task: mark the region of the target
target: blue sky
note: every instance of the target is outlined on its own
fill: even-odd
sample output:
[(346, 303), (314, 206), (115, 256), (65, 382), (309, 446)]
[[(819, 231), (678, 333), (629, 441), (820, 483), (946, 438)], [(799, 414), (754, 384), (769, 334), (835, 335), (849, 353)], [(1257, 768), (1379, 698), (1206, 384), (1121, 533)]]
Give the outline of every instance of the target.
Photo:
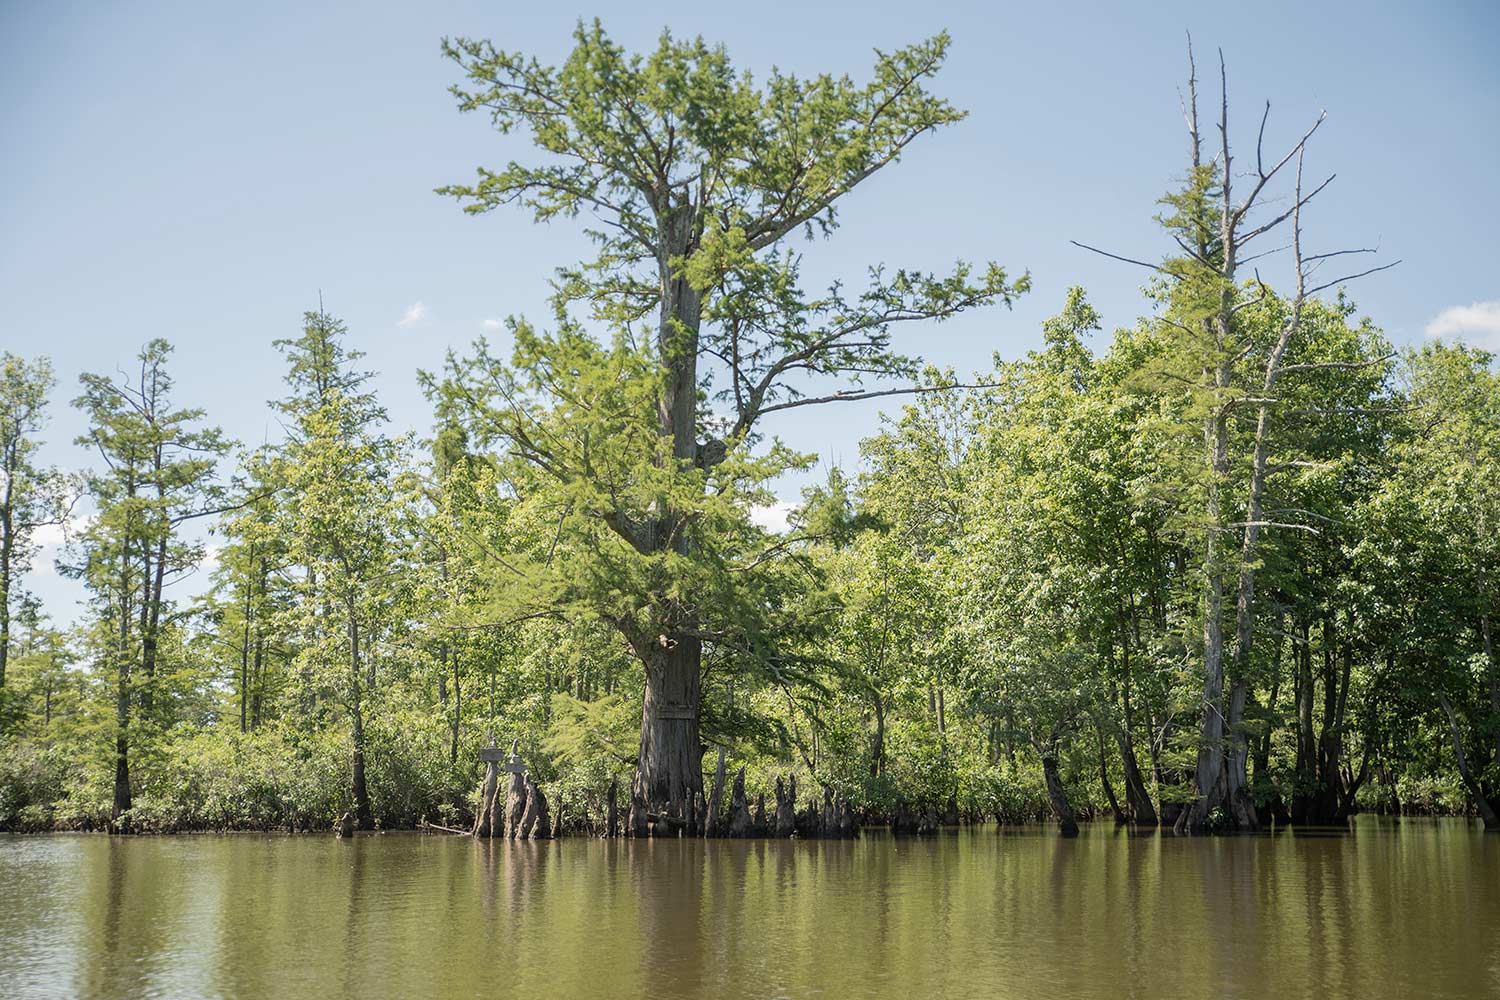
[[(1247, 163), (1262, 101), (1273, 102), (1267, 145), (1283, 147), (1324, 108), (1330, 114), (1309, 155), (1309, 171), (1339, 174), (1306, 225), (1317, 248), (1376, 245), (1403, 265), (1357, 284), (1355, 299), (1399, 344), (1420, 339), (1432, 328), (1500, 348), (1500, 257), (1494, 249), (1500, 214), (1500, 6), (1493, 3), (1032, 4), (909, 2), (814, 5), (773, 1), (745, 5), (385, 4), (0, 4), (0, 349), (51, 356), (60, 376), (45, 458), (72, 469), (91, 461), (72, 441), (82, 424), (69, 406), (80, 371), (112, 371), (152, 336), (174, 342), (180, 402), (203, 406), (233, 436), (253, 444), (278, 433), (264, 402), (280, 393), (281, 362), (270, 341), (296, 333), (301, 313), (322, 298), (365, 350), (397, 429), (431, 426), (414, 374), (510, 313), (542, 318), (548, 276), (586, 251), (575, 224), (536, 227), (519, 211), (469, 218), (431, 189), (526, 152), (521, 136), (497, 137), (482, 118), (457, 115), (446, 89), (456, 75), (437, 50), (443, 34), (478, 36), (558, 62), (576, 18), (598, 16), (628, 48), (649, 47), (662, 28), (724, 42), (742, 67), (865, 73), (874, 47), (890, 49), (945, 28), (955, 36), (950, 61), (934, 88), (973, 113), (965, 123), (920, 142), (902, 164), (871, 180), (844, 205), (842, 233), (806, 249), (813, 274), (858, 279), (869, 263), (940, 269), (960, 257), (1031, 270), (1035, 289), (1011, 311), (993, 309), (904, 334), (903, 345), (937, 363), (969, 371), (1031, 348), (1070, 284), (1084, 284), (1109, 326), (1129, 324), (1140, 310), (1138, 270), (1076, 250), (1070, 238), (1149, 258), (1163, 251), (1153, 202), (1183, 172), (1184, 136), (1176, 95), (1185, 73), (1184, 32), (1192, 31), (1204, 69), (1224, 47), (1233, 99), (1231, 130)], [(766, 429), (850, 468), (881, 409), (869, 403), (799, 411)], [(80, 590), (47, 571), (52, 546), (29, 581), (57, 620), (71, 620)], [(787, 480), (783, 496), (794, 499), (803, 480)]]

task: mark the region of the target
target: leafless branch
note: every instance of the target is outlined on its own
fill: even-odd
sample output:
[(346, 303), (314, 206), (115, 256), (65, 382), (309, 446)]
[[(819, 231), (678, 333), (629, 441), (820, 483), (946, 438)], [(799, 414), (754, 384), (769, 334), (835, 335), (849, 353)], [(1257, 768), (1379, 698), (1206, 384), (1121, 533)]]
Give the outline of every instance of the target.
[(1163, 273), (1169, 273), (1158, 265), (1135, 259), (1114, 254), (1080, 242), (1075, 240), (1069, 240), (1071, 244), (1097, 254), (1123, 262), (1129, 263), (1148, 268)]

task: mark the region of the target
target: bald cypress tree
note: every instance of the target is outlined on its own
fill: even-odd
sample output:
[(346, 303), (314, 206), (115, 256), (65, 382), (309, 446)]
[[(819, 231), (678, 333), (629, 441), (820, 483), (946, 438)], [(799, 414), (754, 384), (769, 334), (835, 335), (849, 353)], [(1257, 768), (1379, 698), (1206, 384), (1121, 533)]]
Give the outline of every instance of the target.
[[(793, 236), (833, 233), (845, 198), (924, 135), (961, 121), (965, 114), (927, 89), (948, 53), (947, 35), (879, 54), (867, 83), (827, 74), (804, 78), (774, 70), (761, 83), (733, 66), (725, 49), (664, 34), (651, 52), (632, 55), (613, 42), (597, 21), (576, 29), (573, 49), (561, 67), (468, 38), (444, 42), (466, 79), (452, 89), (462, 111), (486, 114), (497, 131), (529, 134), (536, 158), (480, 171), (474, 182), (443, 188), (473, 214), (513, 205), (531, 210), (537, 222), (588, 215), (596, 256), (558, 271), (556, 337), (516, 324), (517, 353), (509, 365), (481, 345), (470, 358), (453, 361), (440, 392), (445, 408), (470, 425), (475, 443), (507, 451), (527, 489), (569, 497), (559, 530), (576, 542), (589, 570), (548, 590), (552, 606), (586, 608), (616, 626), (645, 671), (638, 768), (643, 797), (657, 810), (679, 815), (702, 790), (701, 683), (705, 646), (755, 656), (759, 632), (733, 609), (753, 615), (765, 598), (724, 573), (734, 559), (720, 543), (732, 534), (748, 541), (743, 512), (775, 474), (798, 460), (784, 452), (753, 456), (765, 416), (790, 409), (910, 391), (919, 363), (893, 348), (892, 327), (1009, 299), (1025, 286), (993, 264), (978, 269), (959, 263), (947, 275), (870, 267), (863, 290), (804, 291)], [(598, 343), (569, 317), (578, 312), (609, 333), (609, 344)]]

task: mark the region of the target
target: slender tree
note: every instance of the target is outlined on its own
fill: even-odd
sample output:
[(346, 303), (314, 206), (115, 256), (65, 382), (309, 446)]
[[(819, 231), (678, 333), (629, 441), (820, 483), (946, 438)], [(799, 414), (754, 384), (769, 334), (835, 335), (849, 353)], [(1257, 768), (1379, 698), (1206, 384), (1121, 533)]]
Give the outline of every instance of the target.
[(281, 503), (277, 519), (287, 547), (287, 559), (304, 570), (298, 601), (287, 618), (300, 640), (299, 654), (310, 693), (328, 687), (347, 712), (350, 726), (350, 787), (358, 829), (373, 828), (374, 816), (366, 772), (366, 723), (376, 678), (380, 630), (390, 624), (391, 597), (398, 580), (400, 564), (392, 525), (405, 496), (395, 483), (398, 445), (380, 431), (387, 414), (367, 386), (371, 374), (353, 367), (361, 355), (347, 348), (345, 324), (321, 310), (305, 314), (301, 337), (276, 342), (288, 358), (288, 396), (275, 405), (288, 419), (288, 435), (273, 473)]
[(11, 618), (18, 595), (16, 581), (28, 569), (33, 552), (34, 533), (39, 526), (57, 523), (62, 515), (64, 484), (59, 472), (37, 466), (34, 458), (40, 442), (37, 436), (44, 426), (46, 397), (56, 382), (47, 358), (30, 361), (6, 351), (0, 358), (0, 689), (4, 689), (11, 642)]
[(175, 408), (172, 398), (174, 383), (166, 365), (172, 348), (160, 338), (147, 344), (138, 355), (139, 366), (134, 378), (84, 374), (80, 379), (84, 392), (73, 404), (83, 411), (90, 425), (78, 442), (94, 448), (105, 467), (89, 473), (85, 481), (97, 512), (79, 539), (81, 558), (68, 569), (83, 579), (95, 595), (100, 657), (113, 668), (115, 696), (115, 730), (113, 819), (119, 821), (132, 805), (130, 766), (131, 725), (136, 708), (151, 713), (164, 623), (165, 585), (179, 574), (194, 571), (202, 560), (202, 544), (182, 538), (178, 529), (184, 522), (216, 512), (218, 496), (212, 480), (218, 459), (230, 446), (217, 428), (201, 426), (203, 410)]

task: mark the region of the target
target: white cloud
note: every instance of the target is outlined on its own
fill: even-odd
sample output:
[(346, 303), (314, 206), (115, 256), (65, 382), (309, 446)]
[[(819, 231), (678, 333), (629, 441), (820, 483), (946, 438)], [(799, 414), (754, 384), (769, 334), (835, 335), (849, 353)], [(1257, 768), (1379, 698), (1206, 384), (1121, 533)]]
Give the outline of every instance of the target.
[(38, 527), (33, 531), (31, 540), (35, 544), (42, 547), (61, 546), (66, 540), (63, 524), (47, 524)]
[(502, 325), (501, 320), (494, 318), (488, 318), (483, 320), (481, 324), (482, 328), (488, 331), (497, 331), (501, 329)]
[(410, 327), (421, 323), (427, 319), (429, 314), (429, 308), (420, 300), (410, 306), (405, 312), (397, 325), (403, 327)]
[(74, 516), (68, 520), (66, 524), (47, 524), (37, 527), (32, 534), (31, 541), (41, 547), (60, 547), (70, 539), (75, 538), (88, 527), (91, 518), (86, 516)]
[(751, 509), (750, 518), (753, 523), (769, 531), (782, 533), (788, 530), (788, 517), (794, 506), (787, 503), (776, 503), (765, 506), (757, 506)]
[(1500, 347), (1500, 299), (1473, 303), (1466, 306), (1453, 306), (1443, 310), (1426, 325), (1425, 332), (1432, 337), (1462, 336), (1479, 346)]
[(223, 545), (210, 543), (205, 545), (203, 557), (200, 563), (200, 568), (206, 571), (210, 571), (214, 569), (218, 566), (223, 549)]

